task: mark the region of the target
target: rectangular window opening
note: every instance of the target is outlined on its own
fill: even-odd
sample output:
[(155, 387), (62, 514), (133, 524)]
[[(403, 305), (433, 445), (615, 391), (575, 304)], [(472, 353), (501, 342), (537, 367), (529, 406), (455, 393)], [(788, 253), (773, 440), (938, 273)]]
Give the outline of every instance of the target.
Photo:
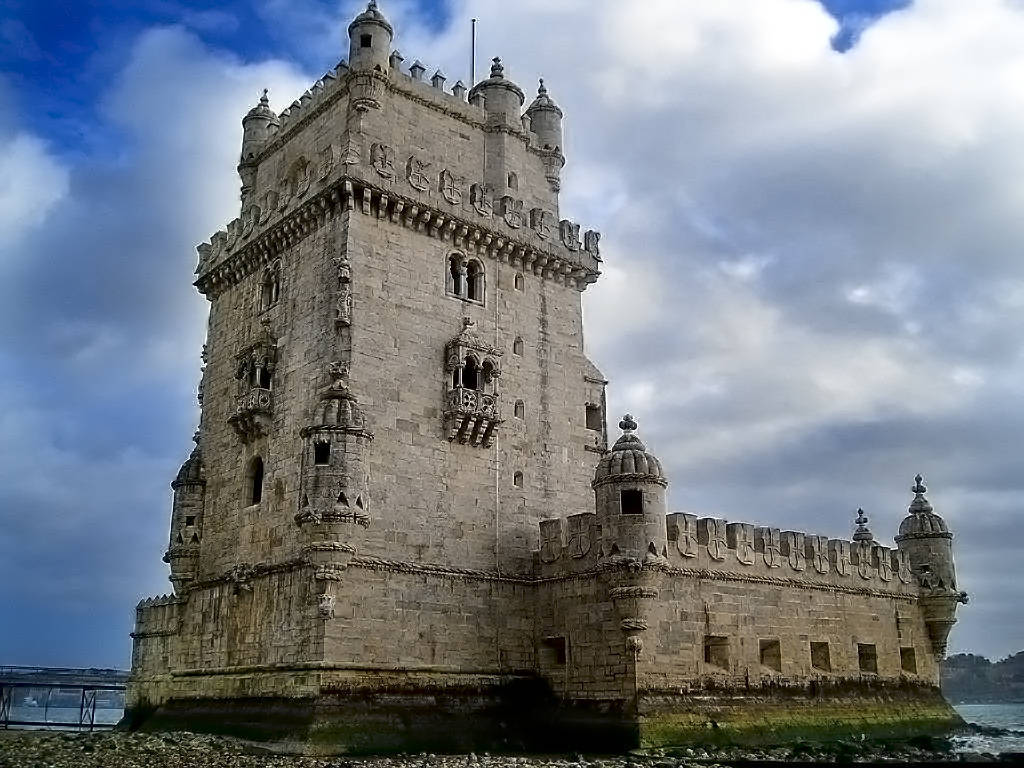
[(876, 646), (873, 644), (858, 643), (857, 647), (858, 651), (858, 662), (860, 671), (866, 673), (877, 674), (877, 657)]
[(830, 651), (828, 642), (811, 642), (810, 647), (811, 665), (814, 670), (831, 672)]
[(586, 429), (600, 432), (603, 431), (603, 417), (602, 408), (597, 405), (592, 405), (588, 404), (586, 407)]
[(760, 662), (762, 666), (766, 667), (778, 672), (782, 672), (781, 657), (781, 645), (779, 639), (760, 639), (759, 646)]
[(185, 526), (193, 526), (195, 523), (195, 515), (187, 515), (185, 518)]
[(325, 465), (329, 464), (330, 458), (330, 449), (331, 447), (329, 442), (316, 442), (314, 445), (314, 465)]
[(704, 660), (705, 664), (722, 669), (728, 669), (729, 661), (729, 641), (727, 637), (723, 636), (706, 636), (704, 639)]
[(628, 515), (643, 515), (643, 494), (641, 490), (635, 489), (625, 489), (620, 492), (620, 504), (621, 514)]
[(545, 666), (564, 666), (567, 660), (566, 645), (566, 638), (563, 636), (547, 637), (542, 640), (542, 661)]
[(372, 46), (372, 35), (368, 34), (363, 34), (360, 38), (360, 48), (368, 48)]
[(909, 674), (917, 674), (916, 652), (914, 647), (900, 647), (900, 658), (902, 671)]

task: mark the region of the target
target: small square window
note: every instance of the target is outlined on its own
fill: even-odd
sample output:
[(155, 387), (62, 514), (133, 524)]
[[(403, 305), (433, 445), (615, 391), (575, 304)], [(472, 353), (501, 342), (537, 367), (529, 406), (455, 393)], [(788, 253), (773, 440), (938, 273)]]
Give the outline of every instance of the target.
[(563, 635), (556, 637), (549, 637), (542, 639), (541, 660), (545, 666), (564, 666), (567, 660), (566, 645), (566, 639)]
[(779, 639), (763, 639), (759, 641), (759, 652), (761, 665), (781, 673), (781, 647)]
[(193, 526), (195, 523), (195, 515), (189, 515), (185, 517), (185, 526)]
[(625, 489), (620, 492), (620, 504), (621, 514), (626, 515), (643, 515), (643, 494), (641, 490), (635, 489)]
[(917, 674), (916, 652), (914, 647), (901, 647), (900, 654), (901, 668), (904, 673), (913, 674)]
[(586, 425), (587, 429), (600, 432), (603, 431), (603, 412), (600, 405), (586, 404)]
[(876, 646), (873, 644), (868, 644), (858, 643), (857, 647), (858, 651), (858, 662), (860, 671), (866, 673), (877, 674), (877, 657)]
[(828, 642), (810, 642), (810, 649), (811, 665), (814, 670), (831, 672), (830, 651)]
[(704, 660), (705, 664), (722, 669), (728, 669), (729, 661), (729, 642), (727, 637), (723, 636), (706, 636), (704, 639)]
[(324, 441), (314, 442), (314, 465), (329, 465), (331, 448), (330, 442)]
[(368, 34), (363, 34), (360, 38), (360, 48), (370, 48), (372, 45), (372, 35)]

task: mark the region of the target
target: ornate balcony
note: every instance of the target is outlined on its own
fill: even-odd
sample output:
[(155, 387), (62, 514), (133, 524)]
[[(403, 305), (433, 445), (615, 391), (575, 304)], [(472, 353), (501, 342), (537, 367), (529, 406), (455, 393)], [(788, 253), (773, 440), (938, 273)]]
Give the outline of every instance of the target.
[(495, 427), (501, 423), (497, 395), (485, 393), (465, 387), (455, 387), (449, 390), (445, 413), (445, 419), (449, 440), (479, 446), (490, 447)]
[(228, 420), (238, 433), (242, 440), (246, 442), (267, 434), (270, 427), (273, 405), (272, 392), (268, 388), (254, 387), (239, 397), (234, 414)]

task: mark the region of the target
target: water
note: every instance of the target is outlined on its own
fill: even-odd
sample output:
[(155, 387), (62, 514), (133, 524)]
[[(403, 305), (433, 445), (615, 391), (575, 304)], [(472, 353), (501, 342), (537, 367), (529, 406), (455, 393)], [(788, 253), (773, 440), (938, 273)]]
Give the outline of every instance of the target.
[[(11, 709), (11, 720), (44, 721), (44, 713), (47, 726), (15, 726), (19, 728), (39, 728), (44, 727), (61, 729), (68, 726), (77, 729), (79, 722), (80, 711), (79, 707), (61, 707), (51, 706), (46, 709), (41, 703), (40, 706), (30, 706), (14, 705)], [(114, 725), (120, 720), (123, 714), (123, 708), (119, 707), (103, 708), (97, 706), (95, 713), (95, 725)]]
[(961, 735), (954, 738), (957, 750), (963, 752), (986, 752), (997, 754), (1009, 752), (1024, 753), (1024, 702), (1014, 704), (964, 704), (954, 705), (957, 712), (969, 723), (982, 727), (984, 732)]

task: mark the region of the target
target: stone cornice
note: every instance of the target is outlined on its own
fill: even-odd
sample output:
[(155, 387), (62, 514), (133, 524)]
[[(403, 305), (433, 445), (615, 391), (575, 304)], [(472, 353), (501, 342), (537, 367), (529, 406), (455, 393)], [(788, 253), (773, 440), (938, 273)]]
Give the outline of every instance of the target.
[[(451, 243), (455, 247), (529, 269), (542, 278), (551, 279), (582, 291), (600, 275), (597, 263), (586, 251), (558, 249), (558, 240), (539, 243), (537, 236), (527, 239), (533, 230), (527, 227), (502, 232), (492, 222), (474, 221), (407, 196), (383, 189), (355, 176), (344, 175), (307, 199), (277, 222), (257, 234), (251, 231), (256, 227), (251, 221), (243, 224), (238, 220), (232, 223), (232, 236), (222, 233), (213, 239), (223, 249), (228, 249), (228, 241), (232, 240), (229, 255), (218, 260), (201, 273), (195, 284), (199, 291), (212, 299), (260, 269), (324, 224), (327, 218), (355, 209), (381, 219), (388, 218), (393, 222)], [(213, 249), (208, 243), (200, 248)], [(592, 265), (585, 264), (584, 259), (592, 261)]]

